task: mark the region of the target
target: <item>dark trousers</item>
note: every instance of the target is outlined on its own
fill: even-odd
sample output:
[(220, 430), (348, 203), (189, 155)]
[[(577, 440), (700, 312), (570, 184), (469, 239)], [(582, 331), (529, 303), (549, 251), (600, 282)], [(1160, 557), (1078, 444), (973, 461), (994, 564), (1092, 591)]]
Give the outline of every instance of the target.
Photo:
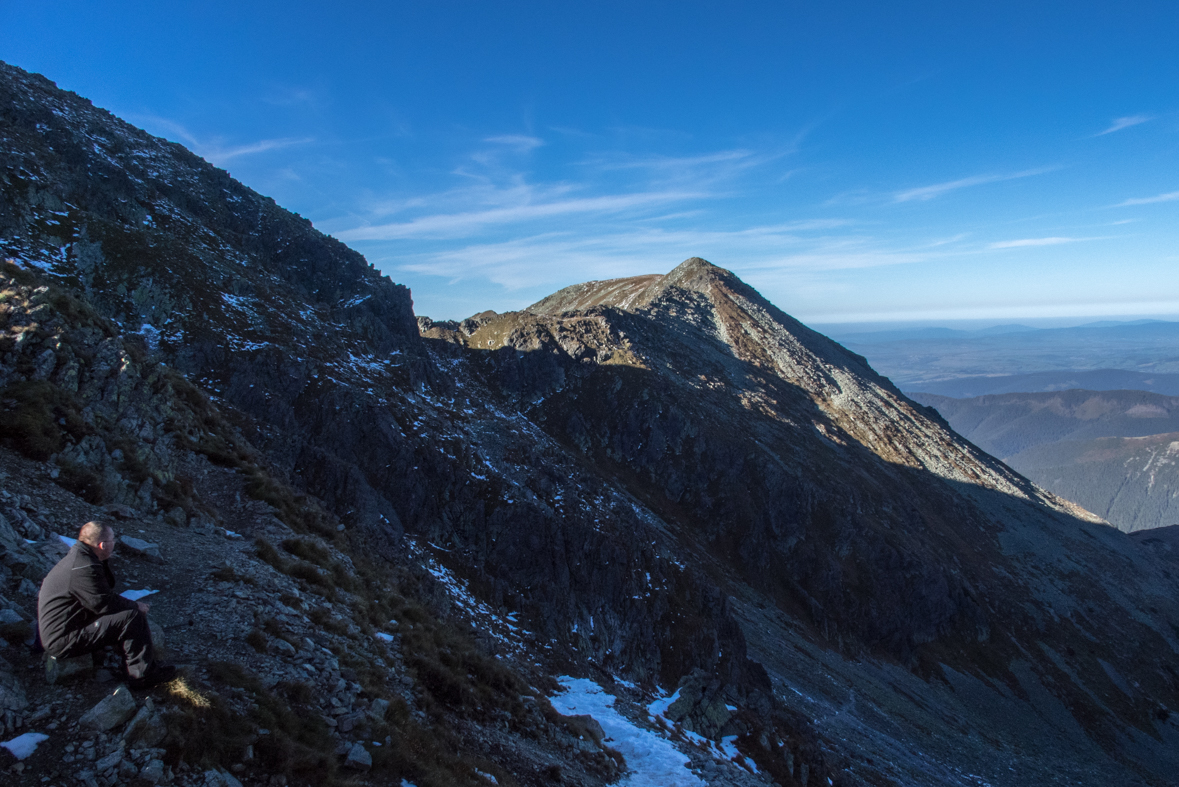
[(46, 649), (56, 658), (73, 658), (87, 654), (106, 646), (119, 645), (122, 649), (127, 672), (131, 678), (140, 678), (144, 676), (153, 660), (152, 640), (146, 614), (136, 608), (100, 617), (82, 629), (68, 633), (63, 639), (65, 644), (53, 643), (53, 647)]

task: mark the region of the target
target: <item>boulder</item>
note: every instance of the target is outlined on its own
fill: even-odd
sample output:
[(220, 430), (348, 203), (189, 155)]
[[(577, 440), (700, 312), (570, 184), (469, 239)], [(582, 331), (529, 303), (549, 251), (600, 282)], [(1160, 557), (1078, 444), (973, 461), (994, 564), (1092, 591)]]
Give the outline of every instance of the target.
[(124, 535), (119, 537), (119, 541), (126, 551), (134, 555), (142, 557), (153, 562), (162, 563), (163, 559), (158, 545), (139, 538)]
[(121, 749), (116, 751), (102, 758), (95, 763), (95, 771), (99, 774), (104, 774), (117, 768), (121, 763), (123, 759), (123, 753)]
[(138, 518), (141, 514), (135, 509), (126, 505), (114, 503), (103, 506), (103, 512), (119, 520), (130, 520)]
[(339, 717), (338, 722), (338, 728), (340, 732), (349, 732), (359, 727), (364, 722), (365, 714), (358, 712), (353, 712)]
[(740, 725), (732, 708), (738, 699), (731, 687), (700, 669), (696, 669), (680, 681), (677, 700), (670, 704), (664, 715), (670, 721), (683, 724), (686, 729), (714, 740), (727, 735), (740, 734), (746, 731)]
[(161, 659), (166, 649), (166, 640), (163, 627), (149, 618), (148, 624), (151, 632), (153, 648), (157, 659)]
[(132, 749), (151, 748), (160, 743), (166, 735), (167, 729), (162, 716), (154, 707), (151, 698), (147, 698), (142, 706), (128, 724), (123, 733), (123, 739)]
[(89, 653), (85, 655), (73, 658), (65, 659), (47, 656), (45, 666), (47, 682), (52, 685), (81, 674), (88, 673), (93, 669), (93, 658)]
[(390, 704), (386, 699), (378, 698), (373, 700), (369, 710), (369, 714), (372, 719), (378, 723), (384, 721), (388, 709)]
[(223, 770), (209, 770), (204, 773), (204, 781), (205, 787), (243, 787), (242, 783), (235, 777), (229, 773)]
[(166, 776), (164, 762), (158, 759), (152, 759), (141, 770), (138, 775), (140, 779), (152, 784), (158, 784), (165, 780)]
[(371, 754), (359, 743), (355, 743), (349, 750), (344, 763), (344, 766), (353, 770), (366, 771), (372, 767), (372, 759)]
[(104, 732), (117, 728), (133, 716), (136, 711), (136, 703), (130, 691), (126, 686), (120, 685), (114, 692), (103, 699), (82, 717), (79, 721), (80, 725), (97, 731)]
[(271, 641), (271, 644), (274, 650), (281, 654), (292, 655), (296, 652), (295, 648), (289, 643), (282, 639), (277, 638)]

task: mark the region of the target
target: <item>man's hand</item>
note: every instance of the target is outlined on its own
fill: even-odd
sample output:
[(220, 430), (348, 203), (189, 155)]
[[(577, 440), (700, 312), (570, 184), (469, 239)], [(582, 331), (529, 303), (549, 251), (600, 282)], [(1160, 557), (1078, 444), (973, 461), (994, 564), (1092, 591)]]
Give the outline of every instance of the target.
[(147, 603), (141, 602), (136, 602), (139, 611), (146, 615), (151, 607)]

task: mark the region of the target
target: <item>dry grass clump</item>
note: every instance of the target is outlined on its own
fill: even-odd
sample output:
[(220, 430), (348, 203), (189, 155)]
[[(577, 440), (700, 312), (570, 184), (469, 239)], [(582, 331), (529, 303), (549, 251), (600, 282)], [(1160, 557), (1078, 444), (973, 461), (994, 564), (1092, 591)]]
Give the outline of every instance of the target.
[(164, 690), (175, 700), (193, 708), (206, 709), (212, 706), (207, 696), (191, 686), (186, 677), (180, 676), (165, 685)]

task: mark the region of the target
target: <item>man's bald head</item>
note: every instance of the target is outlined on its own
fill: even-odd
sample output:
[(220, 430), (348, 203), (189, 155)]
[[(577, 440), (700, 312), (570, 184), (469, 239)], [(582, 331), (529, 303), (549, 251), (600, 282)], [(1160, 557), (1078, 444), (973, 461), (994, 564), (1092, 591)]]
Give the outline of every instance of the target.
[(109, 524), (104, 522), (95, 520), (85, 523), (80, 529), (76, 539), (92, 547), (98, 547), (100, 543), (113, 543), (114, 539), (114, 530)]

